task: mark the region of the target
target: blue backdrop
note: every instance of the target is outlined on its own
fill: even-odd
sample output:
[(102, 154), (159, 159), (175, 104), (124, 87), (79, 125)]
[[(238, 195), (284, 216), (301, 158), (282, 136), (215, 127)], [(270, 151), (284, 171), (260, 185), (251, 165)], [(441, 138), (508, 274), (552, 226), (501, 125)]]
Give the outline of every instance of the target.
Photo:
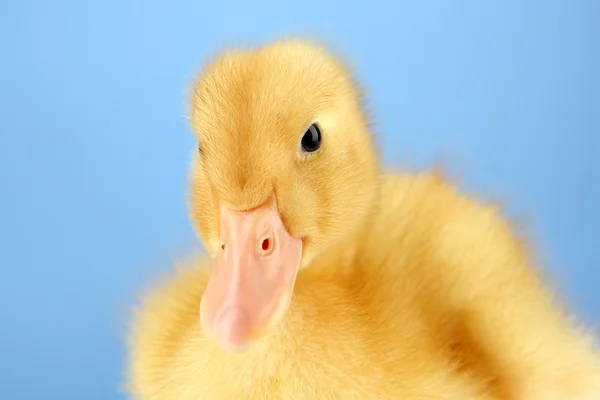
[(466, 189), (509, 204), (513, 213), (528, 224), (564, 294), (584, 320), (594, 324), (600, 320), (599, 269), (600, 197), (600, 2), (583, 0), (364, 2), (289, 1), (211, 2), (105, 0), (101, 2), (1, 0), (0, 5), (0, 269), (0, 399), (119, 399), (123, 364), (123, 323), (135, 290), (157, 271), (169, 267), (169, 258), (183, 253), (196, 239), (188, 221), (185, 198), (190, 153), (196, 147), (185, 117), (188, 86), (206, 55), (229, 44), (262, 42), (286, 33), (308, 33), (325, 38), (349, 58), (368, 89), (373, 113), (388, 162), (420, 167), (441, 160), (452, 167)]

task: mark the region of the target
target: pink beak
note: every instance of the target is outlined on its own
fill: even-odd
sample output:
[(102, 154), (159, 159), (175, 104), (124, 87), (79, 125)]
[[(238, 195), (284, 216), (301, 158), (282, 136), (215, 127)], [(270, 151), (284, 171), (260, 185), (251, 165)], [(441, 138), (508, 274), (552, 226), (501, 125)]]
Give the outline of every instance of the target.
[(274, 195), (268, 202), (252, 210), (243, 212), (233, 211), (221, 206), (220, 213), (220, 230), (221, 248), (218, 254), (205, 291), (201, 301), (200, 312), (202, 326), (207, 335), (215, 338), (224, 349), (233, 352), (241, 352), (249, 348), (252, 342), (260, 338), (283, 318), (289, 306), (302, 255), (302, 240), (292, 237), (287, 231), (278, 212), (276, 201)]

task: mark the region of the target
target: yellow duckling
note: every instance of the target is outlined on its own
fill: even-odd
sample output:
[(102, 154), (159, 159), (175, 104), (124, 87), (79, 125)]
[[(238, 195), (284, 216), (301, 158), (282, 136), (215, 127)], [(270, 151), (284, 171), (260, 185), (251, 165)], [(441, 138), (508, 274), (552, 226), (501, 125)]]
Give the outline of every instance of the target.
[(136, 400), (258, 399), (421, 399), (600, 400), (600, 359), (591, 337), (575, 326), (555, 302), (532, 266), (527, 251), (495, 208), (465, 196), (436, 173), (413, 174), (382, 172), (358, 89), (342, 65), (321, 48), (305, 42), (285, 40), (256, 49), (229, 51), (210, 63), (194, 86), (191, 117), (200, 148), (194, 161), (191, 200), (193, 220), (211, 258), (196, 254), (178, 266), (176, 274), (145, 298), (134, 319), (130, 341), (129, 388)]

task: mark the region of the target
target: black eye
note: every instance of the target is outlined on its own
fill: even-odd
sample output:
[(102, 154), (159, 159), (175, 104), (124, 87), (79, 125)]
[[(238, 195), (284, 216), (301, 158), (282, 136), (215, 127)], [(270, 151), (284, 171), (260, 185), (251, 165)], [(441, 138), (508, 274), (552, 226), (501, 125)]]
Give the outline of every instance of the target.
[(301, 143), (302, 149), (306, 152), (314, 152), (318, 150), (321, 146), (321, 133), (318, 126), (316, 124), (312, 124), (305, 133), (302, 138)]
[(201, 155), (203, 152), (203, 150), (200, 142), (198, 142), (198, 151)]

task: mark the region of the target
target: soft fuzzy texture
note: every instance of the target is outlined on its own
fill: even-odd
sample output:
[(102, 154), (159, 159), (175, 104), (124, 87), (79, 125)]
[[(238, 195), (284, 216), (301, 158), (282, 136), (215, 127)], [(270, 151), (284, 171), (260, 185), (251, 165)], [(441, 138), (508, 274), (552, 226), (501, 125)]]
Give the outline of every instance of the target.
[[(212, 263), (211, 257), (195, 255), (179, 265), (175, 274), (148, 295), (136, 311), (130, 339), (129, 390), (139, 400), (258, 399), (421, 399), (600, 400), (600, 359), (591, 337), (579, 329), (561, 308), (532, 265), (528, 250), (495, 208), (464, 195), (436, 173), (413, 174), (381, 171), (359, 91), (343, 67), (322, 49), (310, 43), (287, 40), (252, 50), (234, 50), (222, 55), (208, 65), (194, 87), (191, 116), (201, 150), (193, 166), (192, 217), (206, 248), (213, 255), (219, 250), (218, 204), (241, 210), (253, 208), (275, 191), (283, 220), (292, 235), (304, 238), (304, 251), (291, 306), (282, 323), (245, 354), (226, 354), (204, 335), (199, 323), (199, 305)], [(321, 125), (325, 144), (319, 153), (307, 157), (299, 152), (299, 139), (313, 120)]]

